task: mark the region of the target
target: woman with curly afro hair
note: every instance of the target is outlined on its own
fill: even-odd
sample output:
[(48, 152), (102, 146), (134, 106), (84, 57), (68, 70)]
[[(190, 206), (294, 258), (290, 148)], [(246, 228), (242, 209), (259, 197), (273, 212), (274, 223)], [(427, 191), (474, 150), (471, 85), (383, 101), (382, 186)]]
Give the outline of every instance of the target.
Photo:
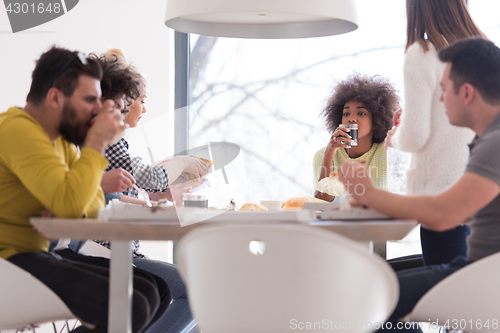
[[(327, 146), (316, 152), (313, 163), (315, 184), (322, 179), (329, 176), (333, 172), (335, 172), (344, 160), (364, 162), (376, 186), (387, 189), (387, 181), (386, 152), (384, 148), (384, 140), (393, 123), (392, 119), (394, 111), (399, 108), (399, 98), (394, 87), (384, 77), (378, 76), (371, 77), (359, 74), (354, 74), (335, 86), (332, 93), (322, 114), (325, 118), (328, 131), (332, 134)], [(358, 124), (358, 135), (357, 146), (349, 145), (352, 141), (348, 129), (338, 126), (342, 124)], [(335, 197), (316, 190), (315, 197), (331, 202)]]

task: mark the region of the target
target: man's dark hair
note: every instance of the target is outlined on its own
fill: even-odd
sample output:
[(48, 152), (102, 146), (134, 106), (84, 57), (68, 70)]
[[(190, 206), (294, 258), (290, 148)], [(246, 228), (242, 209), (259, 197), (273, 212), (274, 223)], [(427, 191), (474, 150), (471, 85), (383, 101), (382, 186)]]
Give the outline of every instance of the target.
[(133, 104), (136, 99), (139, 98), (144, 84), (144, 80), (142, 76), (129, 65), (121, 61), (117, 56), (113, 55), (110, 56), (91, 54), (89, 58), (96, 60), (101, 66), (103, 70), (103, 75), (101, 80), (102, 100), (109, 99), (113, 100), (118, 96), (124, 96), (125, 98), (126, 106)]
[(328, 100), (326, 108), (322, 111), (322, 115), (326, 118), (326, 125), (329, 132), (333, 133), (342, 121), (343, 110), (346, 103), (350, 101), (362, 102), (366, 108), (372, 115), (372, 122), (374, 130), (373, 135), (373, 142), (378, 143), (383, 142), (386, 136), (388, 131), (393, 125), (392, 117), (399, 105), (399, 98), (394, 87), (390, 84), (388, 80), (381, 76), (377, 76), (371, 77), (358, 74), (354, 74), (336, 85), (333, 90), (332, 95)]
[(480, 37), (475, 37), (459, 41), (446, 48), (442, 49), (439, 53), (439, 59), (443, 62), (451, 63), (450, 78), (453, 82), (455, 94), (457, 94), (460, 88), (464, 83), (468, 83), (475, 87), (485, 101), (491, 104), (500, 104), (500, 49), (492, 42)]
[(46, 96), (48, 91), (51, 87), (55, 87), (61, 91), (65, 96), (71, 96), (78, 85), (79, 75), (88, 75), (100, 80), (102, 75), (101, 68), (98, 63), (88, 58), (86, 66), (81, 62), (78, 56), (78, 52), (52, 46), (47, 52), (43, 53), (37, 61), (32, 74), (32, 83), (26, 101), (35, 104), (39, 104), (43, 102)]

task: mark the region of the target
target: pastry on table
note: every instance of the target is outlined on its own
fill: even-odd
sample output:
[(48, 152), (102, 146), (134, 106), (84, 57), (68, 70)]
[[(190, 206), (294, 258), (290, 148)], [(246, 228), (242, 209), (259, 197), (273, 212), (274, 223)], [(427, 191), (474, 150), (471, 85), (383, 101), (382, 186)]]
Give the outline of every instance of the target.
[(268, 211), (268, 208), (260, 204), (254, 203), (246, 203), (239, 208), (239, 211)]
[(326, 177), (320, 180), (316, 185), (316, 190), (323, 193), (333, 196), (338, 196), (343, 192), (345, 191), (345, 187), (343, 183), (338, 179), (338, 174), (337, 172), (333, 172), (329, 177)]

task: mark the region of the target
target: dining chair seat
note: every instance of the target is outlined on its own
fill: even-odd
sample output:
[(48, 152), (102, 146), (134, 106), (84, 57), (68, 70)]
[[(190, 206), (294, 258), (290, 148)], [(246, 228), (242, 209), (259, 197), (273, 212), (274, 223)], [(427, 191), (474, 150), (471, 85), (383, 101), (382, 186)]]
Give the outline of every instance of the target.
[(410, 314), (405, 317), (405, 321), (432, 323), (441, 326), (449, 326), (448, 329), (475, 333), (500, 332), (500, 318), (499, 314), (500, 304), (500, 294), (498, 284), (500, 277), (500, 253), (496, 253), (468, 265), (444, 279), (426, 293), (418, 302)]
[(397, 302), (399, 290), (397, 279), (392, 269), (378, 256), (370, 255), (365, 247), (333, 232), (304, 225), (287, 224), (213, 225), (196, 228), (183, 237), (178, 245), (177, 260), (181, 275), (187, 286), (191, 308), (203, 333), (288, 332), (303, 330), (310, 332), (323, 332), (327, 329), (362, 333), (376, 330), (376, 323), (381, 323), (390, 315)]
[(75, 317), (60, 298), (50, 289), (36, 278), (26, 271), (4, 259), (0, 258), (0, 330), (19, 329), (33, 327), (38, 324), (60, 320), (74, 319)]

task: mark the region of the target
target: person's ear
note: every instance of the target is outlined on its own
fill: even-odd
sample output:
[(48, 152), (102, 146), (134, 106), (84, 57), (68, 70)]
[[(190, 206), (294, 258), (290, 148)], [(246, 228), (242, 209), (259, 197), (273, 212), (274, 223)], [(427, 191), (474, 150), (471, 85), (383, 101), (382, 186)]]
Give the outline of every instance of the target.
[(459, 93), (461, 97), (463, 102), (465, 105), (469, 105), (474, 99), (476, 92), (476, 88), (470, 84), (468, 83), (464, 83), (460, 89)]
[(64, 103), (63, 95), (61, 91), (55, 87), (51, 87), (47, 93), (46, 98), (47, 104), (53, 108), (57, 108)]

